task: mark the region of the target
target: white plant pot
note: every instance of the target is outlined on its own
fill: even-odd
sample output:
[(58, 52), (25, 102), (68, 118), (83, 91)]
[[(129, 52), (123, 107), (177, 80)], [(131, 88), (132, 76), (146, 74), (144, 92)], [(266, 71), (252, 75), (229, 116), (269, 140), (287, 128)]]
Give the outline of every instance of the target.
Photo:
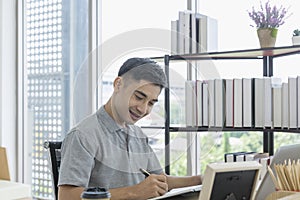
[(293, 35), (292, 40), (293, 45), (300, 45), (300, 36), (294, 36)]

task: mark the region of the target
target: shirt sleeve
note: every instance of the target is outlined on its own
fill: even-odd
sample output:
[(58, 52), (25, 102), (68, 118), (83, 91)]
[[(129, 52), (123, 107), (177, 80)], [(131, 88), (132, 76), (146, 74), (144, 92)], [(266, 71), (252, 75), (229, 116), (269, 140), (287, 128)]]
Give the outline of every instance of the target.
[(88, 187), (89, 180), (94, 163), (94, 158), (83, 145), (80, 139), (78, 130), (73, 130), (67, 135), (62, 144), (61, 159), (61, 164), (59, 172), (59, 178), (58, 185), (71, 185), (84, 187)]

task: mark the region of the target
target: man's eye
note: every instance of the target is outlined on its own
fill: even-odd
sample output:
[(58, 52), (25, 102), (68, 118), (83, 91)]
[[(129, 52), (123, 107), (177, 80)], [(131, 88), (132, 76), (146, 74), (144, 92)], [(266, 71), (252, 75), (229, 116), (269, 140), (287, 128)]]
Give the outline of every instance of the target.
[(149, 106), (154, 106), (155, 102), (149, 102)]
[(142, 100), (144, 98), (138, 95), (135, 95), (136, 99), (138, 100)]

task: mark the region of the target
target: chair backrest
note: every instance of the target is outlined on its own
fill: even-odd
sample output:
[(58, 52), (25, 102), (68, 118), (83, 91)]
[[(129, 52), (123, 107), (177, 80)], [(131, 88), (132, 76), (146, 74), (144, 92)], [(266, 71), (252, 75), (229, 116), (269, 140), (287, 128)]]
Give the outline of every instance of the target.
[(57, 200), (58, 200), (58, 183), (59, 171), (61, 160), (61, 146), (62, 142), (60, 142), (46, 141), (44, 144), (44, 148), (45, 148), (48, 150), (49, 154), (50, 167), (52, 175), (53, 182), (54, 199)]

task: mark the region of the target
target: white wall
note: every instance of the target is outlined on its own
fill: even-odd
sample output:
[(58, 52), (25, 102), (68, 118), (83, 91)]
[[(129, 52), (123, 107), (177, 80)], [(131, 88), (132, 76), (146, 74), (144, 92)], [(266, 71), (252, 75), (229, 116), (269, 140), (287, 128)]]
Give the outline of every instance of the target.
[[(2, 3), (3, 5), (2, 1), (4, 0), (0, 0), (0, 63), (2, 62), (2, 50), (3, 48), (1, 44), (2, 44), (2, 32), (3, 28), (1, 27), (3, 27), (2, 22), (3, 17), (2, 6), (3, 8)], [(2, 64), (0, 64), (0, 123), (0, 127), (2, 127), (2, 95), (3, 97), (2, 92)], [(0, 128), (0, 146), (2, 146), (2, 131)]]
[(17, 81), (16, 76), (17, 62), (17, 58), (16, 54), (17, 50), (16, 44), (17, 36), (17, 17), (16, 19), (17, 11), (16, 0), (0, 0), (0, 68), (0, 96), (1, 94), (0, 103), (0, 146), (3, 146), (7, 148), (7, 152), (10, 172), (11, 179), (16, 181), (17, 157), (17, 124), (17, 116), (16, 112), (17, 108), (16, 99), (17, 93), (16, 89)]

